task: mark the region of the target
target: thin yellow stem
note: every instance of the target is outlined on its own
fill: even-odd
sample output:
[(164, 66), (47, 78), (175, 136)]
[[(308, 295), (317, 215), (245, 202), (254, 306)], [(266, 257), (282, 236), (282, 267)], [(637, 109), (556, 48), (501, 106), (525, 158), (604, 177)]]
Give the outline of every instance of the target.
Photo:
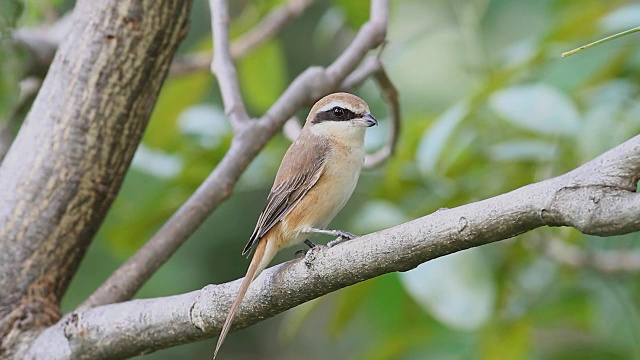
[(598, 45), (620, 37), (636, 32), (640, 31), (640, 26), (635, 28), (621, 32), (599, 40), (579, 47), (570, 51), (565, 52), (561, 54), (562, 57), (566, 57), (574, 54), (581, 51)]

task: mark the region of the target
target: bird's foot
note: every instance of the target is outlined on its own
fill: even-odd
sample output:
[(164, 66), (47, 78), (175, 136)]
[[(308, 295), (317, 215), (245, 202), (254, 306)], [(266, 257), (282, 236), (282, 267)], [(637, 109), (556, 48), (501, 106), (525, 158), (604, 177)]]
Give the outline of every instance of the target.
[(317, 233), (335, 236), (338, 237), (334, 240), (330, 241), (327, 245), (327, 247), (332, 247), (346, 240), (350, 240), (358, 236), (351, 233), (341, 230), (325, 229), (310, 228), (308, 232), (313, 233)]
[(343, 231), (337, 230), (335, 231), (339, 232), (339, 233), (337, 238), (327, 243), (327, 247), (332, 247), (341, 243), (345, 241), (354, 239), (357, 236), (351, 233)]
[(301, 249), (295, 252), (295, 254), (297, 258), (306, 257), (306, 255), (309, 251), (310, 250), (316, 247), (317, 247), (317, 245), (309, 240), (310, 239), (305, 239), (304, 242), (309, 248), (310, 249)]
[(304, 263), (307, 267), (311, 267), (316, 258), (317, 255), (324, 246), (315, 246), (311, 248), (306, 250), (305, 249), (304, 258)]

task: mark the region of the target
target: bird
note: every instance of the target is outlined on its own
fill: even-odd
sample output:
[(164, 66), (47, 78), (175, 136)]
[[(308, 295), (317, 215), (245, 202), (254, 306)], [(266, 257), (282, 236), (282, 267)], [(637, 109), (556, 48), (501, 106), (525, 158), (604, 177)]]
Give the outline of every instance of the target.
[(241, 254), (246, 255), (254, 250), (253, 257), (220, 333), (214, 353), (215, 359), (235, 317), (237, 311), (250, 285), (268, 265), (279, 250), (305, 242), (310, 248), (316, 246), (306, 238), (318, 233), (339, 237), (326, 245), (331, 246), (343, 240), (352, 239), (354, 235), (345, 231), (326, 229), (330, 222), (344, 206), (355, 189), (365, 157), (364, 139), (366, 128), (378, 125), (378, 121), (372, 116), (366, 102), (351, 93), (332, 93), (318, 100), (311, 109), (301, 132), (284, 155), (263, 210), (259, 216), (254, 230)]

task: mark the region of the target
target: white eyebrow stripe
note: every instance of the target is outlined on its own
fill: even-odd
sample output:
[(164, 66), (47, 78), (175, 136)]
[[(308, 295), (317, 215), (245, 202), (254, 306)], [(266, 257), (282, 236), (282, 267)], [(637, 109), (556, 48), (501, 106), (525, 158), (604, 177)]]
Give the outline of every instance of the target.
[(335, 107), (340, 107), (351, 111), (356, 114), (366, 113), (365, 112), (367, 111), (363, 108), (359, 107), (355, 107), (351, 104), (342, 100), (334, 100), (324, 105), (317, 110), (317, 112), (322, 112), (327, 111), (334, 108)]
[(344, 101), (338, 100), (334, 100), (324, 105), (318, 109), (318, 112), (323, 112), (331, 109), (335, 107), (340, 107), (348, 109), (351, 108)]

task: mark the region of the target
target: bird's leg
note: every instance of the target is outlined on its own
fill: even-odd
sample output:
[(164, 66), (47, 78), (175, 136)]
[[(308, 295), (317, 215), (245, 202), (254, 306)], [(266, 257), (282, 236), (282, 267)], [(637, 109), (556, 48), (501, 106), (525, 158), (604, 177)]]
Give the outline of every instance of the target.
[(305, 231), (308, 233), (316, 233), (330, 235), (339, 237), (348, 240), (350, 240), (358, 236), (351, 233), (341, 230), (327, 229), (312, 228), (310, 228)]
[(309, 250), (315, 248), (317, 245), (309, 240), (310, 239), (305, 239), (304, 242), (309, 248), (310, 249), (301, 249), (295, 252), (296, 257), (304, 257)]
[(351, 240), (353, 238), (347, 238), (339, 236), (335, 239), (331, 241), (330, 241), (325, 245), (330, 248), (334, 246), (347, 240)]
[(344, 231), (340, 230), (326, 229), (311, 228), (306, 231), (312, 233), (317, 233), (335, 236), (338, 238), (327, 243), (327, 247), (332, 247), (346, 240), (350, 240), (358, 236), (351, 233)]

